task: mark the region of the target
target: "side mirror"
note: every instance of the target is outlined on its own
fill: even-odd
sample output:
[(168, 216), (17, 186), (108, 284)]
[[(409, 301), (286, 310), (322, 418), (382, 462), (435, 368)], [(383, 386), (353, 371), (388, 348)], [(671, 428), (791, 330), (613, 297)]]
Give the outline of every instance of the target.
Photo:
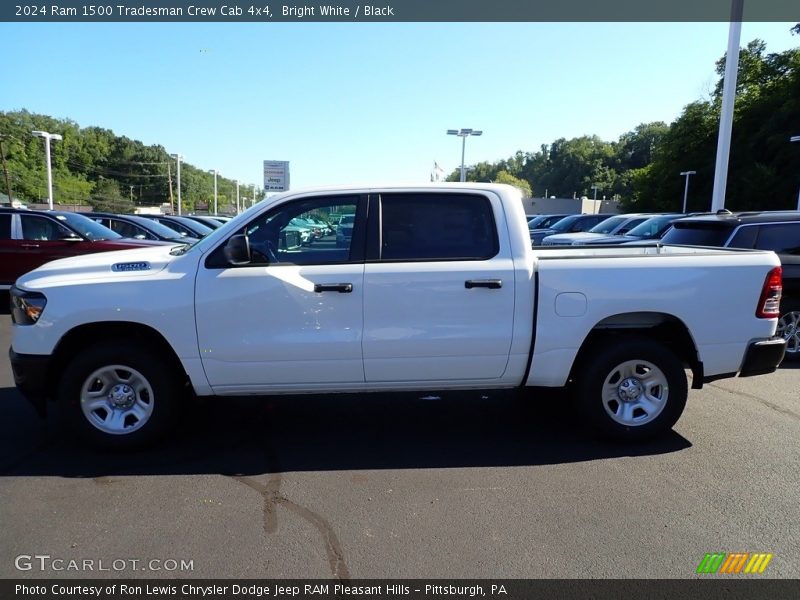
[(249, 241), (248, 237), (243, 234), (238, 234), (231, 237), (226, 244), (223, 250), (225, 258), (230, 265), (238, 266), (250, 264), (251, 260), (251, 255)]

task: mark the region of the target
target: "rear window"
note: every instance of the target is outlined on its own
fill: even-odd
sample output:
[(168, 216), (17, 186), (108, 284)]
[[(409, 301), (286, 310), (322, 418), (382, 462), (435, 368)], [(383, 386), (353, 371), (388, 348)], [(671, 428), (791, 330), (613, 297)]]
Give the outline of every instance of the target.
[(662, 239), (663, 244), (711, 246), (723, 246), (730, 236), (732, 229), (730, 224), (718, 222), (710, 221), (708, 222), (678, 222), (674, 223), (672, 229), (668, 231)]
[(381, 195), (381, 258), (385, 260), (482, 260), (490, 258), (498, 253), (498, 240), (490, 201), (485, 196), (466, 194), (398, 194)]

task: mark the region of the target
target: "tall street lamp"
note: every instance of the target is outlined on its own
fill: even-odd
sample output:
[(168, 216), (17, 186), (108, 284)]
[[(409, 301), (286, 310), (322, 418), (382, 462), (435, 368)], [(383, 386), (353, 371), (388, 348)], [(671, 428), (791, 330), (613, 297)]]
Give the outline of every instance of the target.
[(465, 158), (465, 142), (467, 137), (472, 136), (479, 136), (483, 133), (481, 130), (465, 129), (463, 128), (459, 130), (451, 129), (446, 131), (448, 135), (454, 135), (462, 138), (462, 154), (460, 178), (461, 183), (466, 181)]
[(53, 199), (52, 178), (51, 157), (50, 144), (51, 140), (63, 140), (62, 136), (58, 134), (53, 134), (43, 131), (37, 131), (32, 131), (32, 133), (35, 136), (44, 138), (45, 142), (46, 164), (48, 181), (48, 201), (50, 210), (53, 210)]
[(177, 204), (178, 216), (180, 216), (182, 211), (181, 192), (181, 161), (183, 158), (183, 156), (179, 154), (173, 154), (177, 162)]
[(218, 171), (215, 169), (207, 171), (214, 174), (214, 215), (218, 215), (218, 190), (217, 183)]
[[(795, 135), (797, 136), (791, 136), (789, 139), (790, 142), (800, 142), (800, 135)], [(797, 210), (800, 211), (800, 190), (798, 193), (798, 199)]]
[(689, 183), (690, 176), (696, 174), (696, 171), (686, 171), (684, 172), (680, 172), (680, 176), (685, 176), (685, 187), (683, 201), (683, 208), (682, 212), (686, 214)]

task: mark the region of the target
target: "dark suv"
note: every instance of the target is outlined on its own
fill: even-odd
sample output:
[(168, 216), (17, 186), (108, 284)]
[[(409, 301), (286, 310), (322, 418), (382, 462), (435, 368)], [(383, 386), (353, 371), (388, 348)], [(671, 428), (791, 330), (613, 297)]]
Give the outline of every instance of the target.
[(781, 315), (778, 325), (778, 334), (787, 339), (786, 360), (800, 360), (800, 211), (725, 213), (718, 214), (685, 218), (674, 222), (672, 227), (661, 240), (662, 244), (694, 245), (771, 250), (777, 253), (781, 261), (783, 270), (783, 298), (781, 304)]
[(164, 244), (161, 242), (126, 239), (113, 231), (78, 213), (55, 211), (38, 211), (22, 209), (0, 209), (0, 289), (9, 289), (19, 276), (52, 260), (88, 253), (136, 248)]

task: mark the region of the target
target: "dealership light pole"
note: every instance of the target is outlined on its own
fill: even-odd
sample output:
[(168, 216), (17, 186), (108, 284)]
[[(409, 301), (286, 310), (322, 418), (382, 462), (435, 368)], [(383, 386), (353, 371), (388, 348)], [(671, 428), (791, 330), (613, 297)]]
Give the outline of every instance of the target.
[[(789, 141), (793, 143), (796, 142), (800, 142), (800, 135), (795, 135), (797, 136), (790, 136)], [(800, 211), (800, 190), (798, 193), (798, 199), (797, 210)]]
[(218, 190), (217, 183), (218, 171), (215, 169), (209, 171), (209, 173), (213, 173), (214, 175), (214, 215), (218, 214), (217, 209), (218, 211)]
[(50, 144), (51, 140), (63, 140), (62, 136), (58, 134), (53, 134), (43, 131), (38, 131), (32, 131), (33, 136), (42, 137), (45, 141), (45, 149), (48, 184), (48, 197), (49, 209), (53, 211), (53, 193), (52, 178), (51, 155)]
[(687, 204), (688, 191), (689, 185), (689, 180), (690, 176), (696, 174), (696, 171), (685, 171), (680, 173), (681, 176), (685, 176), (685, 186), (683, 202), (683, 208), (682, 212), (686, 214)]
[(448, 135), (454, 135), (462, 138), (462, 154), (460, 178), (461, 183), (466, 181), (465, 158), (465, 142), (467, 137), (472, 136), (479, 136), (483, 133), (481, 130), (465, 129), (463, 128), (459, 130), (451, 129), (446, 131)]
[(179, 154), (173, 154), (177, 162), (177, 206), (178, 216), (182, 215), (181, 196), (181, 161), (183, 158), (183, 156)]

